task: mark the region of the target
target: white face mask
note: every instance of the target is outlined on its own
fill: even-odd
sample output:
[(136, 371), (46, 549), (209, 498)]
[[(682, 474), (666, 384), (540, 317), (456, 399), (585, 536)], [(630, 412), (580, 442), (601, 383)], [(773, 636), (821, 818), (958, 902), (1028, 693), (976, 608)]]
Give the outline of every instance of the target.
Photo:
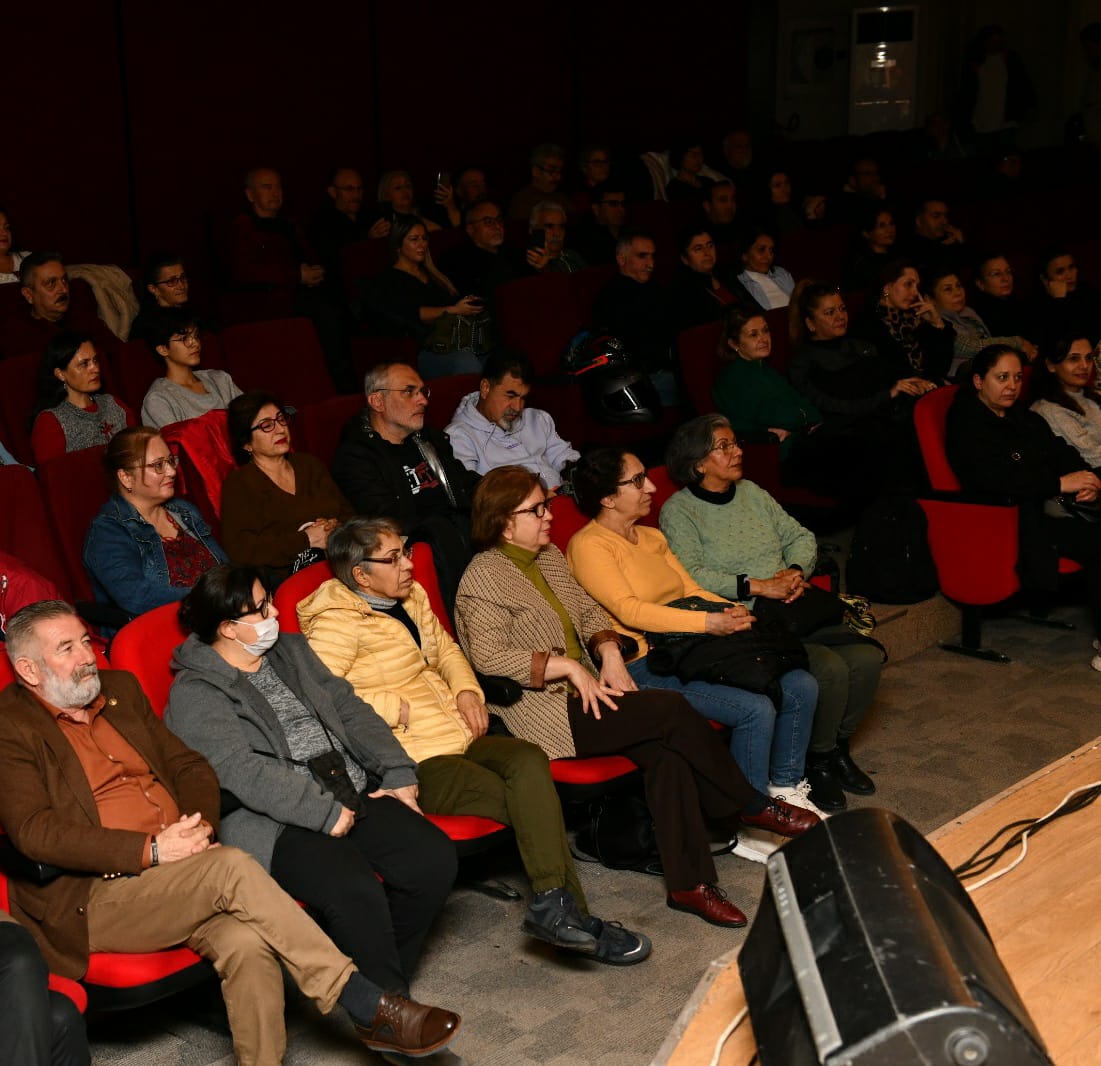
[(246, 643), (236, 638), (233, 639), (252, 655), (263, 656), (276, 642), (280, 633), (278, 618), (270, 617), (254, 623), (243, 623), (250, 625), (256, 633), (256, 640), (252, 643)]

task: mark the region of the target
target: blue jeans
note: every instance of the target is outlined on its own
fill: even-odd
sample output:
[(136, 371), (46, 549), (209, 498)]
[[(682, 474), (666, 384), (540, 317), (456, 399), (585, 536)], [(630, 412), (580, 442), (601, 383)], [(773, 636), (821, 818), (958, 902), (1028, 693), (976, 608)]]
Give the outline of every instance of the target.
[(732, 756), (753, 787), (766, 795), (769, 783), (785, 787), (796, 784), (803, 777), (805, 758), (810, 739), (818, 692), (817, 682), (809, 672), (802, 670), (789, 671), (780, 679), (783, 698), (779, 713), (767, 696), (730, 686), (698, 681), (683, 683), (678, 678), (658, 676), (649, 670), (644, 656), (627, 665), (628, 671), (640, 687), (668, 689), (681, 692), (696, 711), (705, 717), (732, 728), (730, 747)]

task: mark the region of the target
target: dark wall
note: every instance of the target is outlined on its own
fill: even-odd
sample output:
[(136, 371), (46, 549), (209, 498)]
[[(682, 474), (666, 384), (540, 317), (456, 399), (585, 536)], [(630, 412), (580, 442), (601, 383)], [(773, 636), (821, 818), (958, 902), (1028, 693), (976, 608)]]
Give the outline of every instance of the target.
[(571, 149), (596, 138), (635, 148), (660, 147), (670, 135), (690, 128), (714, 140), (745, 110), (744, 7), (692, 0), (676, 5), (676, 17), (663, 24), (627, 2), (489, 3), (457, 12), (440, 4), (271, 5), (267, 8), (201, 0), (182, 7), (129, 0), (93, 4), (62, 0), (49, 6), (15, 5), (3, 16), (10, 119), (0, 177), (0, 203), (11, 213), (18, 246), (59, 247), (69, 259), (135, 263), (152, 248), (178, 247), (196, 264), (207, 255), (211, 226), (241, 204), (241, 177), (248, 166), (272, 165), (283, 173), (287, 210), (306, 218), (324, 196), (325, 174), (337, 162), (360, 167), (370, 190), (382, 168), (406, 167), (425, 199), (437, 174), (471, 160), (487, 166), (496, 189), (505, 195), (527, 180), (526, 151), (539, 140), (558, 140)]

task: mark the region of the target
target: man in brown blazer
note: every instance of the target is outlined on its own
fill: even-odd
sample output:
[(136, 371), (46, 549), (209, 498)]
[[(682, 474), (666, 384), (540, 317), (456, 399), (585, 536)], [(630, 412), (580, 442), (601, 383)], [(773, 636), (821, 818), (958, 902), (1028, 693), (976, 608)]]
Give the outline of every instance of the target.
[(120, 671), (98, 671), (89, 636), (73, 609), (62, 601), (43, 601), (20, 610), (8, 623), (8, 653), (19, 681), (0, 693), (0, 820), (16, 847), (30, 858), (65, 871), (46, 885), (15, 881), (10, 886), (11, 913), (32, 932), (50, 968), (67, 977), (82, 978), (91, 952), (152, 952), (183, 943), (211, 961), (221, 978), (237, 1059), (243, 1063), (280, 1063), (286, 1045), (280, 961), (300, 988), (326, 1014), (339, 1003), (350, 1013), (361, 1041), (373, 1049), (426, 1054), (450, 1042), (461, 1022), (457, 1015), (388, 993), (369, 982), (288, 895), (243, 851), (214, 844), (221, 794), (210, 764), (176, 738), (154, 714), (134, 676)]

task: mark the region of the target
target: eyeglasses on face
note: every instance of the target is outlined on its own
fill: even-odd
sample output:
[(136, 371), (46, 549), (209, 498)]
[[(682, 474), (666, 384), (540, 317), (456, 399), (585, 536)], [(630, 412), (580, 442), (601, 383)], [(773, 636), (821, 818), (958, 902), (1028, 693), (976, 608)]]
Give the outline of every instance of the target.
[(272, 600), (272, 593), (269, 592), (263, 601), (258, 605), (248, 604), (246, 609), (241, 613), (230, 621), (239, 621), (244, 619), (253, 614), (259, 614), (263, 620), (269, 617)]
[(363, 561), (367, 563), (374, 563), (382, 565), (398, 565), (403, 558), (411, 561), (413, 556), (413, 546), (410, 545), (403, 548), (393, 550), (382, 557), (367, 557)]
[(471, 220), (472, 224), (480, 224), (498, 226), (504, 226), (504, 217), (501, 215), (491, 215), (487, 216), (483, 216), (479, 218)]
[(176, 455), (169, 455), (144, 464), (144, 468), (152, 470), (158, 476), (164, 475), (168, 469), (175, 471), (179, 465), (179, 457)]
[(719, 451), (724, 453), (728, 451), (739, 447), (736, 437), (731, 439), (725, 439), (715, 442), (709, 450), (709, 452)]
[(171, 276), (155, 282), (154, 284), (158, 286), (165, 286), (175, 288), (181, 287), (189, 282), (186, 274), (182, 273), (180, 274)]
[(644, 469), (635, 475), (617, 482), (617, 486), (625, 486), (629, 484), (634, 486), (634, 488), (640, 491), (643, 489), (647, 479), (647, 474)]
[(288, 423), (287, 415), (283, 412), (281, 412), (275, 416), (263, 419), (256, 423), (250, 427), (250, 432), (259, 431), (265, 433), (271, 433), (275, 429), (277, 425), (285, 427)]
[(417, 386), (413, 385), (409, 385), (401, 388), (393, 388), (379, 387), (372, 390), (372, 392), (396, 392), (402, 395), (407, 399), (411, 399), (417, 395), (423, 396), (427, 400), (431, 394), (431, 388), (425, 385)]
[(170, 339), (173, 342), (183, 344), (187, 346), (192, 346), (200, 343), (199, 333), (197, 329), (193, 329), (173, 335)]
[(548, 508), (547, 500), (542, 500), (531, 507), (515, 510), (510, 514), (515, 515), (532, 514), (538, 519), (542, 519), (545, 515)]

